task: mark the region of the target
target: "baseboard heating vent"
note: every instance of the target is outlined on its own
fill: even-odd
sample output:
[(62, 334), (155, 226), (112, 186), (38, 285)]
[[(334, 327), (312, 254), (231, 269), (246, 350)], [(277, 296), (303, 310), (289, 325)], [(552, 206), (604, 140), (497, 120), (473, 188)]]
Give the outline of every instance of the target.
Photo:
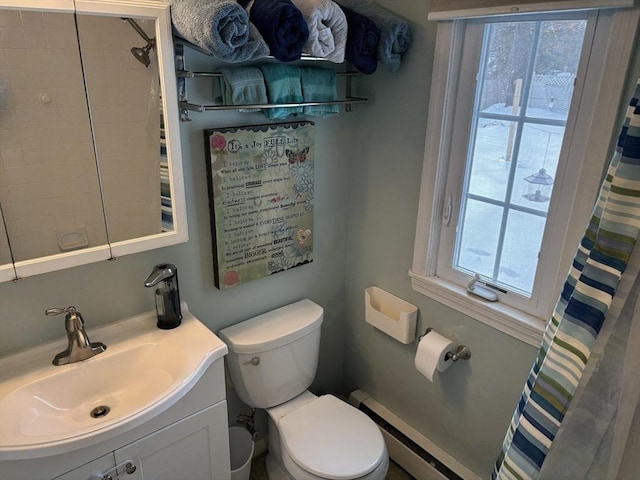
[(421, 434), (363, 391), (357, 390), (350, 394), (349, 402), (371, 418), (379, 427), (383, 435), (391, 459), (418, 480), (481, 480), (480, 478)]

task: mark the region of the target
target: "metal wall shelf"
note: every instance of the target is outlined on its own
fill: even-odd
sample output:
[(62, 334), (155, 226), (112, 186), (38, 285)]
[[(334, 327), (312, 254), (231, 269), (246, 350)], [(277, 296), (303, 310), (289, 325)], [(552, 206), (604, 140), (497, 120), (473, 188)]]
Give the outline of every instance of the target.
[[(360, 75), (355, 71), (350, 71), (335, 73), (339, 78), (343, 78), (345, 82), (345, 99), (326, 102), (301, 102), (297, 103), (234, 105), (206, 104), (195, 104), (188, 101), (186, 80), (201, 77), (217, 78), (222, 76), (222, 73), (212, 72), (190, 71), (185, 68), (184, 47), (186, 46), (209, 56), (205, 50), (179, 37), (175, 37), (174, 42), (180, 116), (180, 121), (190, 121), (189, 112), (197, 112), (239, 110), (249, 110), (328, 105), (344, 105), (345, 111), (350, 113), (353, 104), (368, 103), (368, 98), (351, 96), (352, 86), (352, 80)], [(301, 61), (318, 61), (323, 59), (315, 57), (303, 56)]]

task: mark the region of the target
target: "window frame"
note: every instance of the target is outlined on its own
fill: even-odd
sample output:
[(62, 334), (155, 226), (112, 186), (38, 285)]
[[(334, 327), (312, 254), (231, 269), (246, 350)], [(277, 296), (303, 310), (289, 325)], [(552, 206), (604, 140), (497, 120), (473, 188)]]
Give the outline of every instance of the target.
[[(437, 26), (436, 41), (419, 206), (412, 268), (409, 273), (414, 290), (527, 343), (538, 346), (547, 320), (550, 316), (596, 199), (604, 168), (608, 162), (621, 111), (621, 99), (634, 47), (640, 9), (630, 9), (589, 11), (582, 56), (566, 127), (562, 155), (567, 156), (556, 176), (556, 184), (567, 188), (554, 187), (554, 196), (549, 206), (550, 227), (546, 229), (542, 244), (562, 246), (541, 251), (539, 263), (543, 268), (544, 281), (537, 281), (538, 291), (530, 298), (510, 303), (500, 291), (498, 302), (490, 302), (466, 293), (468, 277), (461, 273), (445, 279), (438, 268), (440, 246), (444, 243), (453, 254), (451, 242), (440, 239), (443, 228), (442, 215), (446, 199), (451, 194), (454, 215), (450, 224), (455, 228), (459, 212), (461, 191), (451, 191), (446, 182), (456, 175), (457, 183), (462, 188), (468, 141), (455, 143), (455, 135), (461, 131), (469, 138), (476, 74), (481, 49), (465, 50), (465, 43), (475, 42), (472, 34), (481, 35), (481, 21), (472, 19), (439, 21)], [(449, 158), (459, 154), (463, 147), (463, 160), (457, 162), (463, 170), (450, 171)], [(515, 18), (537, 19), (535, 14), (502, 16), (500, 20), (511, 21)], [(458, 81), (460, 77), (472, 79), (472, 89)], [(464, 118), (462, 128), (454, 123), (456, 118)], [(509, 292), (506, 297), (513, 298), (517, 295)]]
[[(551, 201), (548, 210), (545, 232), (542, 241), (535, 283), (530, 297), (510, 291), (506, 294), (499, 295), (501, 302), (534, 316), (539, 316), (539, 312), (550, 311), (553, 307), (548, 283), (541, 282), (542, 277), (556, 277), (561, 254), (559, 249), (542, 249), (555, 239), (550, 238), (556, 224), (566, 224), (571, 213), (567, 207), (573, 201), (573, 193), (577, 188), (576, 182), (566, 176), (566, 172), (581, 168), (581, 159), (570, 155), (570, 142), (563, 142)], [(449, 161), (447, 181), (444, 193), (446, 199), (451, 194), (453, 201), (453, 218), (460, 219), (461, 200), (464, 182), (453, 178), (464, 178), (470, 144), (473, 137), (471, 130), (473, 123), (473, 108), (465, 108), (465, 105), (474, 105), (477, 82), (473, 80), (480, 69), (480, 50), (473, 45), (483, 45), (483, 29), (486, 23), (498, 21), (512, 21), (512, 18), (488, 19), (477, 21), (463, 21), (465, 30), (463, 52), (472, 49), (474, 54), (473, 60), (465, 63), (464, 55), (461, 60), (462, 64), (456, 97), (456, 106), (454, 117), (459, 115), (463, 117), (464, 131), (454, 128), (451, 140), (452, 146), (451, 158), (459, 158), (456, 162)], [(572, 136), (584, 84), (578, 79), (584, 79), (597, 22), (597, 11), (586, 12), (581, 11), (571, 14), (553, 12), (548, 15), (522, 15), (524, 21), (553, 20), (582, 18), (588, 21), (585, 33), (583, 48), (580, 56), (576, 83), (566, 123), (564, 136), (568, 139)], [(470, 276), (445, 263), (454, 257), (456, 240), (456, 228), (441, 228), (439, 241), (443, 248), (439, 248), (436, 263), (436, 270), (443, 278), (458, 284), (465, 284), (472, 280)], [(591, 186), (593, 191), (597, 192), (598, 181)], [(593, 158), (586, 160), (593, 162)]]

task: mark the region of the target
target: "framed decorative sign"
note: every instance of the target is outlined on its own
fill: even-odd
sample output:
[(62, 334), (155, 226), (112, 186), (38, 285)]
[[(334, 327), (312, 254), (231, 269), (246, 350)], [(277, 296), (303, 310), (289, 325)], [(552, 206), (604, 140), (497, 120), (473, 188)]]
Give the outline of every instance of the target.
[(311, 262), (313, 258), (313, 212), (314, 178), (313, 143), (314, 123), (306, 121), (289, 123), (204, 130), (206, 152), (210, 215), (213, 244), (214, 276), (216, 288), (228, 288)]

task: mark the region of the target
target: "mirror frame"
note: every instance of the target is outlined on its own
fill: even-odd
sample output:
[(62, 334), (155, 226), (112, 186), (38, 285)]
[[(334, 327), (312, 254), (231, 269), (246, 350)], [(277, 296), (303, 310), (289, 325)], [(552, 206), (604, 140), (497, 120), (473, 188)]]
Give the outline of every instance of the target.
[[(144, 0), (4, 0), (0, 9), (28, 9), (46, 12), (62, 12), (120, 17), (142, 18), (155, 20), (156, 50), (161, 89), (169, 175), (173, 211), (174, 231), (156, 234), (79, 250), (0, 265), (0, 283), (11, 280), (17, 281), (21, 278), (115, 258), (126, 255), (186, 242), (188, 238), (186, 204), (182, 163), (178, 105), (175, 69), (175, 62), (169, 4), (162, 1)], [(99, 157), (97, 163), (99, 170)]]

